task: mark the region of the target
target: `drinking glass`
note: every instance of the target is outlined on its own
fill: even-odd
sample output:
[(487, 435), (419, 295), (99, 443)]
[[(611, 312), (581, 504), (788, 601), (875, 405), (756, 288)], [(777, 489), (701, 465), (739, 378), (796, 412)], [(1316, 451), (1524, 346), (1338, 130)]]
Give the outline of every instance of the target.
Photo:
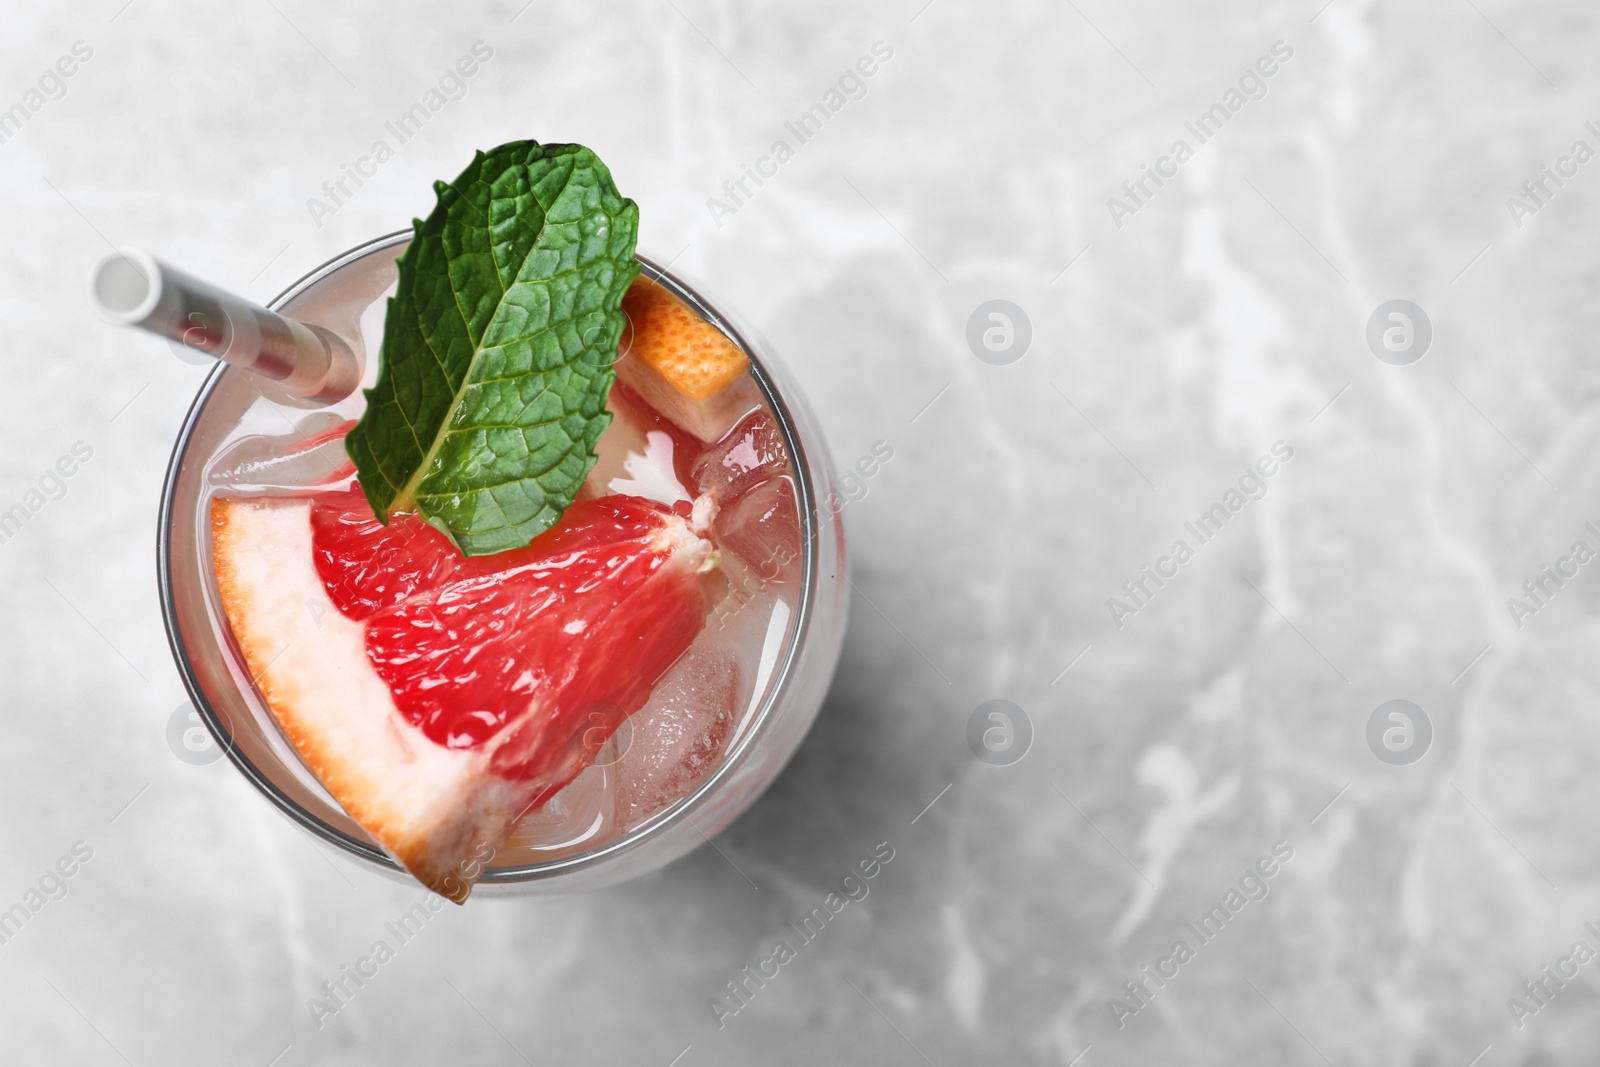
[[(788, 371), (724, 307), (714, 304), (668, 270), (640, 256), (641, 272), (672, 292), (746, 351), (751, 373), (789, 449), (800, 525), (800, 576), (786, 630), (774, 651), (763, 650), (764, 691), (756, 694), (719, 766), (685, 796), (608, 841), (555, 849), (549, 857), (509, 848), (483, 873), (475, 893), (488, 896), (570, 892), (612, 885), (656, 869), (709, 840), (752, 804), (777, 776), (816, 717), (839, 656), (847, 612), (845, 536), (828, 452), (819, 427)], [(303, 764), (255, 687), (223, 612), (211, 563), (210, 501), (217, 492), (216, 459), (250, 435), (309, 435), (359, 416), (365, 402), (360, 392), (336, 405), (314, 411), (268, 400), (250, 372), (219, 362), (205, 381), (182, 424), (162, 492), (158, 538), (159, 585), (168, 640), (194, 707), (235, 766), (269, 801), (320, 840), (378, 871), (403, 879), (410, 876), (349, 817)], [(408, 230), (371, 240), (314, 269), (274, 300), (268, 307), (361, 345), (363, 315), (373, 336), (372, 305), (396, 282), (396, 260), (412, 238)]]

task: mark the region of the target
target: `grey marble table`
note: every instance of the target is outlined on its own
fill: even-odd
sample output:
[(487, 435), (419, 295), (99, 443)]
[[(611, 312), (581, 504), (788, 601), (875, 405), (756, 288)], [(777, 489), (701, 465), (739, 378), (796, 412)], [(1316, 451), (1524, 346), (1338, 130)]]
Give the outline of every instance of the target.
[[(401, 1062), (668, 1064), (1346, 1064), (1436, 1067), (1593, 1063), (1600, 1034), (1599, 718), (1600, 380), (1595, 361), (1600, 29), (1593, 4), (1375, 0), (746, 4), (710, 0), (390, 2), (99, 0), (13, 9), (0, 40), (0, 305), (6, 395), (0, 512), (21, 505), (0, 539), (6, 744), (0, 747), (0, 905), (28, 915), (0, 944), (0, 1058), (9, 1063), (296, 1065)], [(432, 180), (458, 172), (475, 149), (523, 136), (594, 145), (642, 208), (642, 249), (689, 272), (756, 323), (798, 372), (843, 469), (884, 441), (894, 454), (847, 509), (855, 591), (845, 657), (813, 733), (772, 791), (715, 843), (640, 882), (578, 898), (480, 902), (441, 913), (334, 1017), (314, 1022), (306, 1002), (420, 895), (322, 850), (271, 809), (225, 760), (197, 767), (174, 756), (166, 725), (185, 698), (160, 629), (153, 542), (159, 482), (176, 429), (205, 370), (92, 319), (86, 277), (109, 245), (137, 245), (263, 301), (328, 256), (427, 212)], [(879, 844), (894, 851), (869, 890), (741, 1004), (726, 990)], [(973, 751), (968, 728), (988, 701), (1011, 702), (1010, 726)], [(472, 77), (445, 77), (481, 41)]]

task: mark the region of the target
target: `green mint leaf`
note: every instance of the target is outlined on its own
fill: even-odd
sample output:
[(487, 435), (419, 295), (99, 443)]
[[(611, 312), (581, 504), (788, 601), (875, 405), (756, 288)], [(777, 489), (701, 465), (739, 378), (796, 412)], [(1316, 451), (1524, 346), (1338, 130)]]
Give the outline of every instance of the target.
[(398, 289), (388, 303), (378, 378), (366, 394), (367, 410), (345, 440), (361, 486), (379, 520), (413, 509), (469, 556), (522, 547), (559, 520), (595, 462), (594, 446), (611, 420), (605, 406), (624, 319), (619, 302), (636, 273), (637, 205), (619, 194), (607, 168), (589, 148), (522, 141), (481, 152), (453, 183), (435, 183), (438, 203), (398, 261)]

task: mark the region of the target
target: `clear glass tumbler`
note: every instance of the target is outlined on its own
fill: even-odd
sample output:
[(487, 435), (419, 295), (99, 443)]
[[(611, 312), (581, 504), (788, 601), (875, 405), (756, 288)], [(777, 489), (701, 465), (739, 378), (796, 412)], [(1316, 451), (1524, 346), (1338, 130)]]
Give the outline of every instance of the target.
[[(692, 792), (611, 840), (541, 860), (510, 850), (483, 874), (477, 895), (575, 892), (611, 885), (654, 870), (692, 850), (726, 827), (770, 785), (804, 737), (822, 702), (839, 656), (847, 612), (845, 537), (828, 452), (815, 418), (784, 368), (726, 313), (669, 272), (640, 256), (642, 273), (672, 291), (749, 355), (752, 376), (774, 416), (792, 457), (801, 536), (800, 584), (786, 635), (752, 707), (719, 765)], [(312, 413), (263, 398), (252, 374), (220, 362), (206, 380), (180, 429), (163, 488), (158, 539), (159, 582), (169, 643), (195, 707), (231, 761), (273, 804), (324, 842), (397, 879), (410, 876), (349, 818), (306, 768), (255, 688), (221, 608), (213, 567), (209, 517), (213, 462), (229, 446), (252, 434), (283, 434), (285, 426), (302, 437), (359, 415), (365, 403), (359, 392), (339, 405)], [(298, 280), (268, 306), (359, 343), (362, 317), (396, 280), (395, 262), (412, 237), (409, 230), (381, 237), (340, 255)]]

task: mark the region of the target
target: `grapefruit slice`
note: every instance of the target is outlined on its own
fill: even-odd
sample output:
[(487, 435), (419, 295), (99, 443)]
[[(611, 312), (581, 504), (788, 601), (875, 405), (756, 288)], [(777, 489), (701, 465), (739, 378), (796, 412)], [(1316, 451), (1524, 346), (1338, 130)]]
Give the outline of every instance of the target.
[(743, 415), (760, 404), (758, 393), (749, 375), (749, 362), (745, 353), (717, 328), (659, 284), (641, 276), (633, 281), (621, 302), (631, 327), (631, 335), (624, 332), (623, 353), (615, 367), (619, 378), (655, 410), (705, 443), (717, 442)]
[(302, 498), (218, 499), (213, 504), (214, 565), (226, 614), (259, 691), (305, 762), (354, 820), (427, 886), (459, 904), (522, 815), (539, 807), (580, 773), (619, 723), (645, 703), (654, 683), (692, 643), (708, 612), (699, 577), (717, 564), (714, 548), (681, 513), (638, 497), (614, 496), (574, 503), (557, 525), (522, 550), (464, 558), (439, 533), (413, 516), (380, 526), (358, 490)]

